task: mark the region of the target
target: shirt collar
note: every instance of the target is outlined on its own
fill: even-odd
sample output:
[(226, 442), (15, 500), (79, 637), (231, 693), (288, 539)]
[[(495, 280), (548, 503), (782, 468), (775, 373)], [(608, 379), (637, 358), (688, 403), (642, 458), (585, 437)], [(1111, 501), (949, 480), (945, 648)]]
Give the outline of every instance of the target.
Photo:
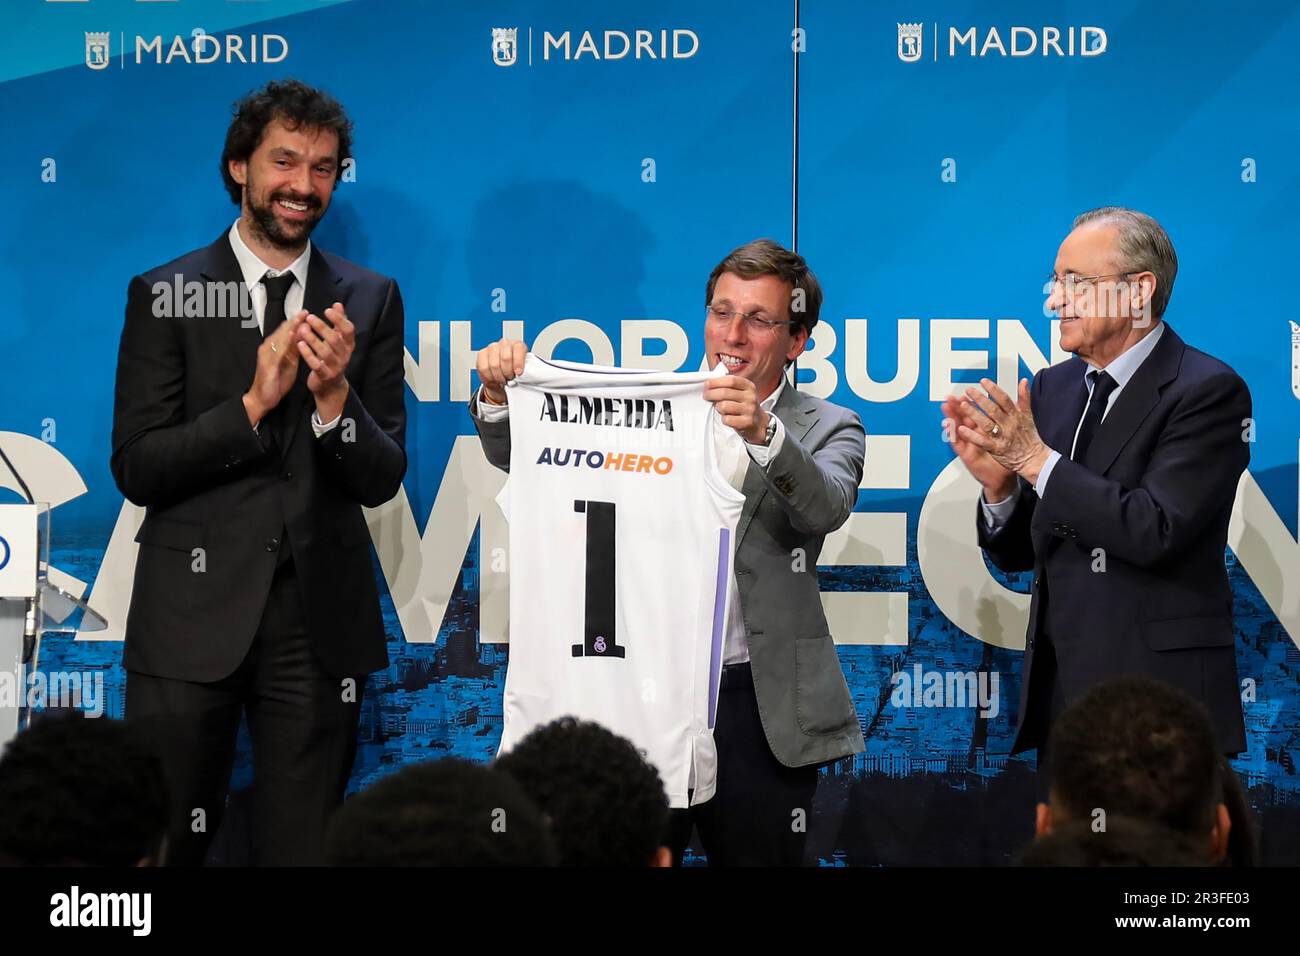
[[(1159, 320), (1155, 329), (1134, 345), (1119, 355), (1103, 369), (1116, 382), (1117, 388), (1123, 388), (1144, 361), (1154, 349), (1164, 331), (1164, 322)], [(1096, 367), (1089, 364), (1087, 372), (1096, 371)]]
[(760, 402), (760, 406), (765, 410), (771, 412), (776, 403), (779, 399), (787, 383), (787, 379), (785, 373), (783, 372), (777, 387), (769, 397)]
[(288, 271), (293, 273), (300, 288), (305, 291), (308, 267), (312, 248), (310, 239), (302, 254), (284, 270), (276, 270), (267, 264), (248, 247), (238, 231), (238, 219), (229, 231), (229, 240), (240, 268), (245, 285), (251, 290), (257, 287), (268, 270), (283, 274)]

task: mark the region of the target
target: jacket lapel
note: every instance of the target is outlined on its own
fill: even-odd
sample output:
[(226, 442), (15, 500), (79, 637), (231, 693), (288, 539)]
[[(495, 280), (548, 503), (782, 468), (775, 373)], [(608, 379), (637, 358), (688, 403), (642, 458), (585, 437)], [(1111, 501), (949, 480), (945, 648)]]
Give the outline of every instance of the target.
[[(788, 381), (787, 381), (772, 411), (782, 423), (787, 433), (786, 440), (794, 439), (802, 442), (819, 419), (814, 405)], [(737, 543), (742, 542), (752, 517), (769, 489), (758, 466), (750, 460), (741, 489), (745, 499), (737, 529)]]
[(1155, 348), (1136, 370), (1099, 426), (1086, 456), (1085, 465), (1099, 475), (1104, 475), (1114, 462), (1119, 453), (1158, 403), (1162, 388), (1177, 376), (1186, 344), (1167, 325)]
[[(207, 317), (205, 321), (215, 323), (223, 340), (228, 343), (228, 352), (232, 366), (244, 381), (245, 386), (251, 384), (256, 362), (256, 354), (262, 340), (255, 316)], [(209, 282), (235, 283), (241, 286), (238, 302), (248, 302), (248, 291), (243, 286), (243, 275), (230, 243), (228, 232), (224, 232), (205, 251), (206, 260), (200, 270), (200, 276)]]
[[(1061, 374), (1060, 395), (1048, 394), (1045, 387), (1042, 397), (1043, 407), (1034, 407), (1033, 412), (1042, 439), (1046, 445), (1068, 459), (1072, 448), (1075, 432), (1086, 407), (1088, 396), (1085, 374), (1087, 366), (1081, 359), (1075, 357), (1068, 360)], [(1035, 554), (1047, 555), (1060, 541), (1043, 531), (1036, 521), (1030, 525)], [(1062, 410), (1057, 414), (1050, 413), (1057, 408)]]
[[(1064, 376), (1063, 392), (1065, 397), (1061, 402), (1062, 413), (1049, 420), (1041, 430), (1041, 437), (1048, 447), (1058, 451), (1065, 457), (1069, 459), (1076, 429), (1083, 415), (1088, 399), (1088, 394), (1085, 376), (1087, 366), (1083, 361), (1076, 358), (1070, 360), (1070, 369)], [(1042, 410), (1034, 409), (1036, 422), (1042, 422), (1045, 417)], [(1050, 407), (1056, 399), (1045, 397)]]
[(753, 466), (751, 461), (751, 466), (747, 468), (741, 491), (744, 496), (745, 500), (737, 527), (737, 545), (742, 541), (755, 511), (762, 498), (766, 494), (767, 490), (757, 467)]

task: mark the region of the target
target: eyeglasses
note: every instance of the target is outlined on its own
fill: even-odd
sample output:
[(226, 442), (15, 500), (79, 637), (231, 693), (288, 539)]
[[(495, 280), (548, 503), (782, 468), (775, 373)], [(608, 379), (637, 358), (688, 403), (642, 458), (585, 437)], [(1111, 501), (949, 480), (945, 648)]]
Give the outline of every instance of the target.
[(752, 334), (761, 334), (774, 331), (778, 328), (784, 326), (792, 326), (796, 323), (792, 320), (771, 320), (764, 318), (760, 310), (755, 310), (748, 313), (728, 310), (720, 305), (708, 305), (706, 309), (708, 321), (720, 327), (730, 325), (734, 317), (738, 316), (742, 318), (748, 331)]
[(1045, 278), (1045, 286), (1049, 291), (1059, 284), (1067, 297), (1072, 298), (1081, 292), (1085, 293), (1091, 289), (1091, 283), (1095, 280), (1130, 276), (1136, 274), (1132, 272), (1082, 276), (1071, 273), (1061, 276), (1050, 272)]

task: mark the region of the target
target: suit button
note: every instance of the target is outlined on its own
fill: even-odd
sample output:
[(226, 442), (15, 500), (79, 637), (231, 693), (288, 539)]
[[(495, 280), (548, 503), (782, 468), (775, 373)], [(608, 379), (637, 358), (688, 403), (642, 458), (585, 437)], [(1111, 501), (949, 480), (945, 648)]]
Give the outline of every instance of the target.
[(266, 551), (271, 552), (275, 551), (278, 547), (280, 543), (278, 537), (270, 537), (266, 543)]
[(282, 476), (283, 480), (288, 481), (292, 479), (292, 472), (285, 472)]
[(1041, 576), (1035, 576), (1033, 580), (1033, 587), (1038, 588), (1041, 584)]

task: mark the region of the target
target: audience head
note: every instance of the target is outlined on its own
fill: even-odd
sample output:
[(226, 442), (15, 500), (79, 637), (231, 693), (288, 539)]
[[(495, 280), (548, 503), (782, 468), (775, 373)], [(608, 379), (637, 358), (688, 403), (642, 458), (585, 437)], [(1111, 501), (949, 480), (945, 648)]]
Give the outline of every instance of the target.
[(631, 742), (597, 724), (566, 717), (537, 728), (496, 761), (496, 766), (514, 777), (549, 818), (564, 866), (670, 866), (672, 853), (663, 845), (668, 817), (667, 801), (659, 774)]
[(1050, 804), (1038, 805), (1038, 833), (1046, 833), (1067, 822), (1079, 821), (1090, 825), (1117, 817), (1157, 824), (1199, 841), (1209, 862), (1218, 863), (1226, 854), (1231, 823), (1223, 798), (1222, 764), (1210, 719), (1203, 706), (1184, 692), (1165, 683), (1138, 676), (1122, 676), (1103, 681), (1065, 709), (1054, 725), (1049, 750)]
[(12, 865), (51, 866), (71, 865), (112, 866), (160, 865), (168, 826), (168, 794), (162, 763), (129, 723), (74, 714), (40, 718), (9, 742), (0, 759), (0, 861)]
[(543, 816), (513, 779), (493, 768), (451, 758), (408, 766), (348, 799), (328, 827), (326, 853), (329, 864), (344, 866), (543, 866), (556, 864), (555, 845)]

